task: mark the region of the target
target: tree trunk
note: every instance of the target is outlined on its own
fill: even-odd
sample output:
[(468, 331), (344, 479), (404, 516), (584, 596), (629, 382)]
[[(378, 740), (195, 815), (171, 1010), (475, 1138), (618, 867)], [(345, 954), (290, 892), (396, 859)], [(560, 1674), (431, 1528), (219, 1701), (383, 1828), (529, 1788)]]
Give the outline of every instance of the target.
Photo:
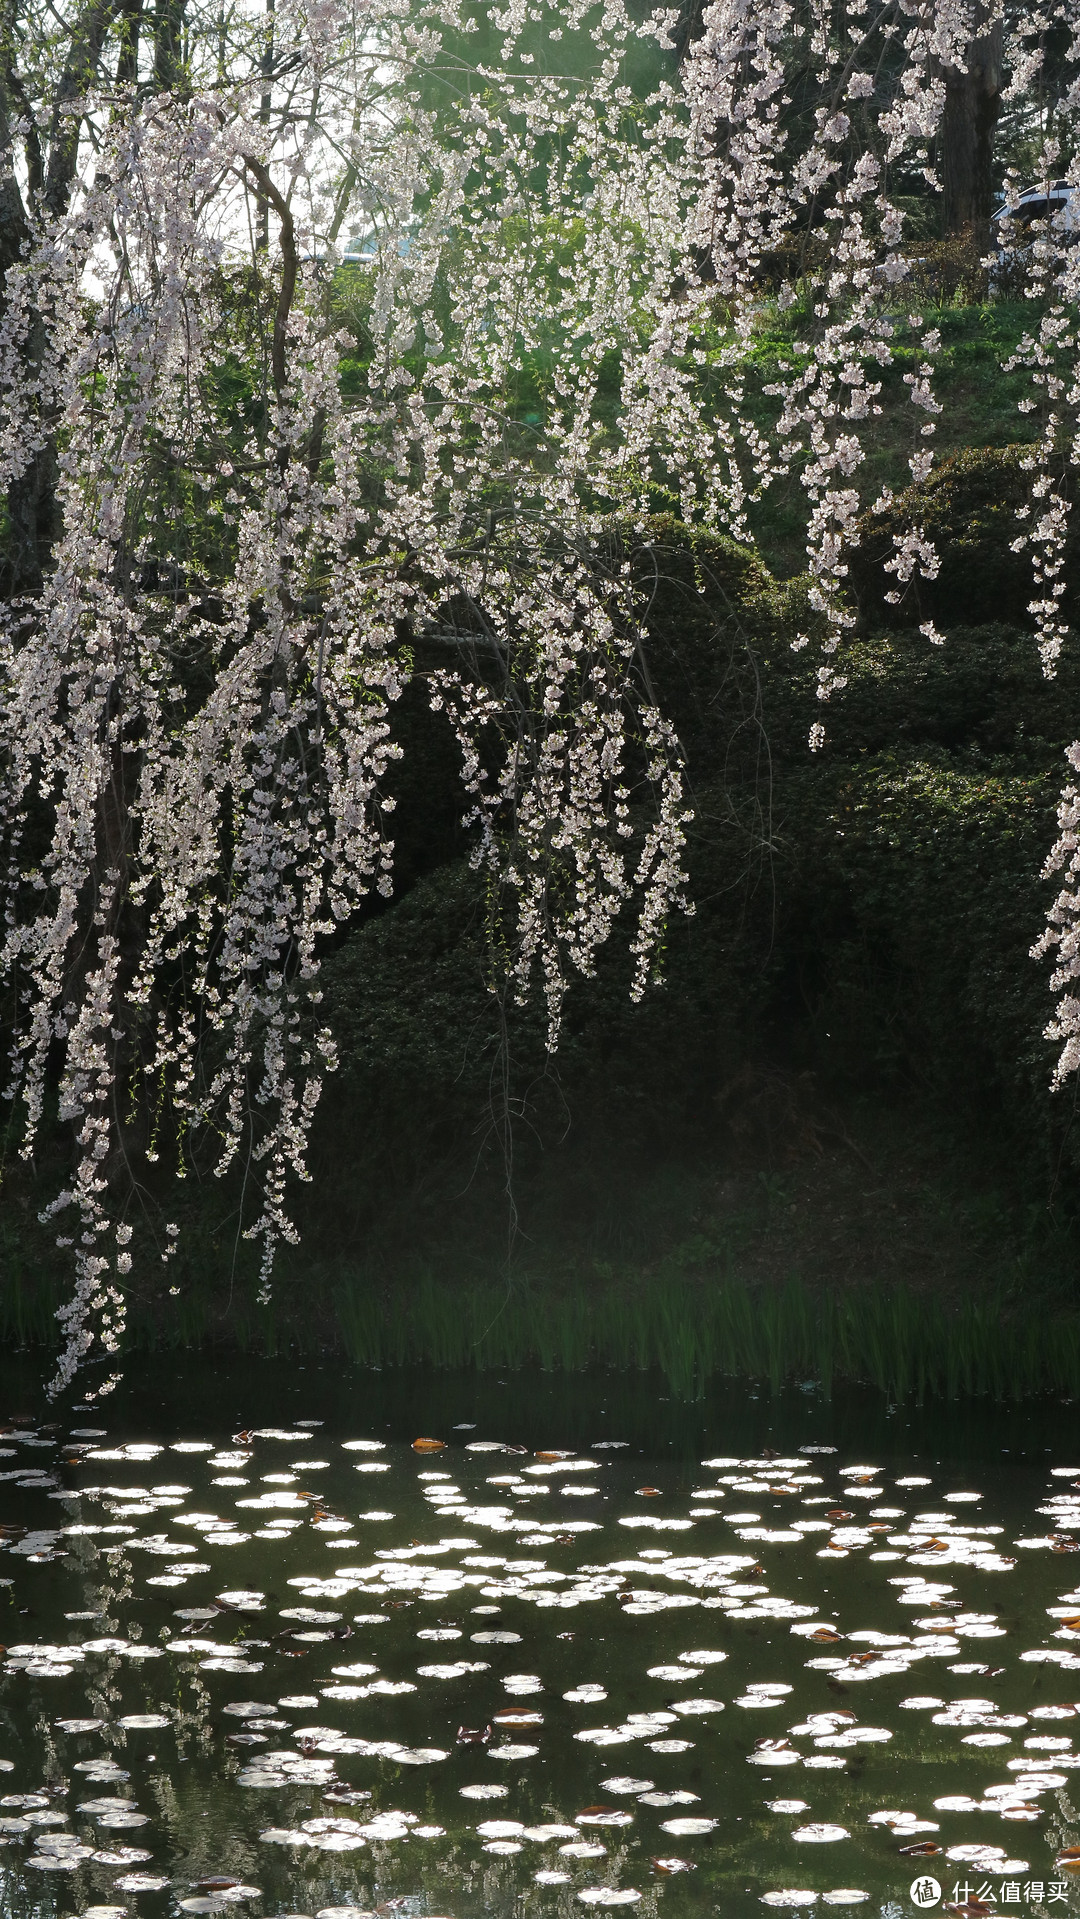
[[(82, 121), (77, 102), (97, 74), (112, 15), (113, 0), (87, 0), (72, 25), (66, 57), (53, 94), (46, 133), (29, 106), (24, 83), (13, 65), (11, 23), (5, 18), (0, 68), (0, 151), (13, 155), (16, 129), (26, 159), (26, 184), (32, 205), (55, 217), (67, 208), (76, 178)], [(4, 549), (0, 562), (0, 587), (7, 595), (38, 592), (61, 525), (56, 492), (58, 466), (52, 419), (45, 418), (43, 443), (7, 491)], [(24, 256), (31, 240), (31, 224), (13, 162), (0, 183), (0, 312), (5, 304), (7, 275)], [(39, 314), (28, 329), (23, 354), (24, 367), (35, 370), (43, 365), (47, 343), (44, 323)], [(125, 0), (127, 12), (138, 0)]]
[[(966, 50), (966, 73), (956, 68), (945, 68), (946, 97), (941, 136), (944, 228), (947, 237), (970, 233), (982, 252), (989, 242), (989, 223), (993, 205), (992, 165), (994, 135), (1000, 111), (1003, 80), (1003, 32), (1000, 20), (972, 39)], [(979, 10), (985, 22), (987, 9), (984, 4)]]
[(5, 593), (12, 596), (39, 592), (52, 550), (61, 530), (56, 488), (58, 469), (55, 442), (50, 437), (29, 463), (24, 473), (9, 486), (7, 494), (7, 550), (4, 564), (0, 569), (0, 583)]

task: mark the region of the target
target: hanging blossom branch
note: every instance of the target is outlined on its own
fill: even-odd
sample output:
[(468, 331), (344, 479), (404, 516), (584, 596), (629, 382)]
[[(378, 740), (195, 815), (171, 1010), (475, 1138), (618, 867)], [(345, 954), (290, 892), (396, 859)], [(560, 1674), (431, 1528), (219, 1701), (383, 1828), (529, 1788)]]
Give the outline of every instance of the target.
[[(636, 129), (616, 76), (641, 31), (612, 6), (589, 32), (595, 80), (536, 79), (511, 14), (500, 63), (463, 86), (456, 13), (371, 7), (360, 38), (330, 4), (276, 10), (274, 54), (288, 74), (288, 111), (267, 121), (263, 48), (241, 43), (226, 81), (189, 70), (170, 92), (101, 86), (70, 109), (91, 157), (59, 209), (30, 194), (21, 245), (6, 271), (0, 342), (6, 409), (0, 476), (16, 495), (43, 449), (52, 456), (55, 533), (41, 566), (0, 612), (4, 958), (17, 1005), (8, 1096), (21, 1102), (29, 1157), (54, 1099), (77, 1144), (73, 1177), (47, 1208), (75, 1262), (57, 1389), (89, 1358), (119, 1350), (134, 1236), (124, 1197), (141, 1165), (167, 1155), (181, 1175), (194, 1139), (210, 1140), (219, 1175), (243, 1159), (256, 1176), (264, 1293), (277, 1244), (296, 1238), (287, 1207), (334, 1042), (318, 1021), (319, 952), (326, 938), (392, 882), (393, 709), (418, 657), (430, 653), (452, 606), (471, 609), (451, 663), (430, 675), (431, 694), (458, 731), (477, 854), (496, 885), (509, 982), (522, 999), (540, 978), (553, 1046), (570, 976), (590, 972), (619, 915), (634, 909), (635, 993), (653, 976), (669, 913), (684, 904), (684, 805), (679, 745), (635, 677), (640, 618), (628, 577), (600, 578), (589, 553), (609, 516), (647, 513), (656, 472), (690, 456), (637, 424), (642, 389), (653, 404), (670, 356), (659, 333), (686, 210), (686, 179)], [(361, 281), (372, 348), (363, 392), (343, 397), (331, 251), (349, 205), (369, 230)], [(513, 396), (531, 361), (554, 352), (556, 368), (540, 455), (512, 425)], [(610, 406), (602, 371), (613, 350), (625, 361), (626, 394)], [(265, 207), (272, 250), (242, 251)], [(240, 405), (222, 399), (223, 375), (240, 384)]]
[[(1013, 91), (1038, 83), (1045, 61), (1047, 36), (1054, 26), (1067, 32), (1062, 61), (1064, 79), (1042, 144), (1041, 167), (1046, 182), (1058, 177), (1076, 196), (1042, 222), (1032, 238), (1007, 224), (1006, 244), (1012, 270), (1038, 311), (1038, 322), (1023, 338), (1007, 369), (1026, 367), (1030, 376), (1030, 394), (1018, 403), (1039, 431), (1022, 464), (1031, 477), (1028, 501), (1020, 510), (1021, 525), (1012, 549), (1032, 554), (1034, 593), (1028, 609), (1034, 619), (1045, 675), (1052, 678), (1069, 630), (1064, 616), (1066, 537), (1072, 506), (1073, 475), (1080, 460), (1080, 253), (1074, 244), (1076, 209), (1080, 204), (1080, 22), (1071, 8), (1061, 6), (1037, 11), (1017, 26), (1013, 51)], [(1044, 1034), (1060, 1046), (1053, 1082), (1059, 1087), (1080, 1068), (1080, 1003), (1075, 984), (1080, 975), (1080, 795), (1071, 779), (1062, 791), (1058, 807), (1058, 837), (1046, 860), (1044, 879), (1064, 878), (1047, 914), (1047, 926), (1030, 951), (1033, 958), (1055, 956), (1050, 989), (1058, 996), (1054, 1015)], [(1012, 176), (1007, 185), (1007, 207), (1016, 212), (1022, 183)], [(1071, 743), (1065, 755), (1074, 771), (1080, 771), (1080, 741)]]
[[(825, 702), (845, 683), (835, 659), (855, 618), (845, 594), (846, 560), (865, 504), (857, 484), (880, 409), (877, 370), (894, 362), (902, 318), (917, 358), (904, 374), (916, 426), (909, 467), (916, 486), (930, 476), (939, 403), (934, 390), (941, 336), (918, 311), (899, 312), (911, 263), (902, 250), (904, 215), (896, 194), (913, 177), (940, 188), (933, 153), (943, 131), (947, 73), (965, 73), (976, 42), (1001, 29), (1006, 16), (998, 0), (805, 1), (713, 0), (688, 63), (687, 88), (707, 189), (701, 198), (698, 235), (730, 311), (730, 440), (742, 454), (748, 477), (737, 508), (795, 470), (807, 496), (807, 561), (823, 632), (816, 693)], [(1028, 392), (1017, 404), (1029, 445), (1020, 463), (1030, 478), (1012, 549), (1032, 556), (1033, 595), (1028, 607), (1045, 672), (1050, 677), (1069, 630), (1064, 616), (1066, 539), (1080, 449), (1080, 246), (1080, 20), (1073, 0), (1053, 0), (1008, 22), (1005, 102), (1029, 102), (1045, 87), (1048, 102), (1036, 180), (1061, 182), (1075, 196), (1034, 227), (1019, 217), (998, 222), (998, 251), (982, 263), (993, 279), (1030, 303), (1033, 324), (1002, 371), (1028, 371)], [(1044, 876), (1066, 875), (1032, 956), (1056, 953), (1057, 1010), (1046, 1035), (1061, 1045), (1055, 1084), (1080, 1069), (1080, 795), (1071, 781), (1061, 796), (1058, 837)], [(743, 373), (767, 286), (780, 310), (796, 308), (801, 332), (769, 393), (780, 405), (773, 433), (766, 435), (745, 415)], [(895, 537), (886, 602), (897, 605), (913, 579), (934, 579), (941, 563), (925, 527), (915, 520)], [(818, 91), (810, 125), (791, 111), (793, 48), (802, 49), (801, 80)], [(1008, 177), (1005, 208), (1018, 216), (1022, 192), (1032, 181)], [(1047, 48), (1056, 39), (1059, 74), (1047, 75)], [(944, 638), (928, 620), (920, 630), (935, 645)], [(810, 728), (811, 748), (824, 744), (824, 726)], [(894, 497), (887, 488), (873, 504), (881, 512)], [(1080, 772), (1080, 742), (1067, 755)]]
[[(707, 179), (696, 230), (733, 320), (725, 361), (731, 369), (732, 437), (748, 455), (747, 499), (795, 471), (807, 497), (807, 560), (822, 631), (817, 697), (825, 702), (846, 683), (835, 662), (854, 617), (846, 595), (846, 552), (859, 541), (857, 523), (867, 504), (857, 485), (881, 407), (878, 371), (894, 363), (901, 321), (920, 358), (905, 375), (916, 439), (908, 465), (916, 483), (930, 475), (938, 405), (932, 384), (941, 335), (917, 311), (897, 315), (911, 263), (900, 250), (905, 216), (891, 182), (914, 170), (935, 186), (930, 154), (945, 106), (945, 68), (963, 69), (972, 37), (994, 23), (984, 6), (954, 0), (796, 4), (780, 0), (763, 7), (740, 0), (714, 0), (687, 66), (696, 140)], [(766, 393), (779, 403), (775, 426), (767, 436), (747, 418), (742, 371), (758, 325), (764, 288), (770, 288), (780, 311), (798, 310), (800, 333)], [(899, 540), (889, 567), (902, 587), (914, 576), (933, 578), (939, 561), (922, 527), (913, 524)], [(816, 104), (800, 118), (792, 111), (793, 59)], [(811, 726), (811, 747), (824, 743), (821, 721)], [(893, 496), (888, 491), (874, 503), (880, 511)]]

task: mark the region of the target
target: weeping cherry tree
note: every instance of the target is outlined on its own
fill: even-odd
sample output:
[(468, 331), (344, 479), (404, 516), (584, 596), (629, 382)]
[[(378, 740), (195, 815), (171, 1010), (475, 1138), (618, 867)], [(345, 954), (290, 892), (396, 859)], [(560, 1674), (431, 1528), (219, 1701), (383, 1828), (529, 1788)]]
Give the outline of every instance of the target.
[[(988, 0), (714, 0), (684, 48), (676, 13), (564, 0), (487, 10), (463, 0), (278, 0), (266, 10), (172, 0), (8, 5), (0, 16), (0, 456), (7, 508), (0, 641), (2, 880), (11, 1077), (27, 1157), (55, 1113), (74, 1130), (73, 1175), (47, 1208), (75, 1273), (56, 1385), (118, 1350), (150, 1163), (181, 1176), (197, 1142), (220, 1174), (239, 1167), (266, 1291), (277, 1245), (296, 1238), (288, 1204), (334, 1044), (319, 1015), (319, 954), (351, 918), (393, 887), (395, 707), (417, 677), (459, 741), (464, 813), (489, 899), (493, 987), (542, 1000), (553, 1047), (567, 987), (624, 923), (640, 995), (655, 976), (670, 915), (690, 909), (682, 860), (688, 809), (678, 742), (650, 692), (642, 602), (611, 527), (641, 531), (659, 506), (751, 541), (755, 501), (793, 475), (804, 491), (813, 623), (794, 645), (819, 649), (819, 700), (843, 688), (847, 554), (868, 501), (861, 476), (887, 369), (904, 334), (914, 481), (934, 465), (936, 331), (906, 295), (903, 188), (915, 173), (936, 192), (952, 114), (990, 62), (1005, 100), (1037, 97), (1048, 39), (1058, 47), (1054, 101), (1040, 134), (1046, 170), (1076, 181), (1077, 22), (1070, 6), (1013, 20)], [(1004, 233), (1029, 306), (1030, 504), (1016, 534), (1033, 556), (1032, 621), (1048, 672), (1063, 641), (1061, 571), (1075, 446), (1077, 257), (1062, 220)], [(1080, 1059), (1079, 797), (1068, 792), (1055, 862), (1072, 864), (1044, 942), (1058, 947), (1063, 1072)], [(798, 310), (801, 330), (763, 412), (746, 388), (754, 335), (764, 309)], [(916, 520), (888, 560), (897, 599), (938, 562)], [(350, 299), (366, 338), (360, 382), (342, 379)], [(808, 715), (811, 749), (824, 743), (824, 718)]]

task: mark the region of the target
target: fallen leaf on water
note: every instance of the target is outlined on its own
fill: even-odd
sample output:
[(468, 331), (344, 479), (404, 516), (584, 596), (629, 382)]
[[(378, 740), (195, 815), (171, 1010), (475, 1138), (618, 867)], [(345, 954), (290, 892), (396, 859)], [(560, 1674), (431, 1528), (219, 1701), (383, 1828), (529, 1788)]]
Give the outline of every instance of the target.
[(412, 1443), (412, 1450), (421, 1453), (431, 1453), (445, 1449), (445, 1442), (437, 1439), (423, 1437), (415, 1439)]
[(456, 1736), (456, 1743), (470, 1745), (486, 1744), (492, 1738), (492, 1727), (490, 1724), (482, 1728), (459, 1727)]
[(660, 1496), (660, 1489), (652, 1486), (646, 1486), (637, 1489), (638, 1496), (651, 1497), (656, 1496)]
[(921, 1841), (908, 1846), (899, 1847), (900, 1854), (904, 1856), (930, 1856), (940, 1854), (943, 1849), (940, 1845), (932, 1841)]
[(809, 1636), (814, 1643), (838, 1643), (841, 1636), (833, 1627), (822, 1625), (815, 1629)]
[(1065, 1871), (1080, 1872), (1080, 1846), (1074, 1846), (1063, 1849), (1055, 1857), (1055, 1866)]

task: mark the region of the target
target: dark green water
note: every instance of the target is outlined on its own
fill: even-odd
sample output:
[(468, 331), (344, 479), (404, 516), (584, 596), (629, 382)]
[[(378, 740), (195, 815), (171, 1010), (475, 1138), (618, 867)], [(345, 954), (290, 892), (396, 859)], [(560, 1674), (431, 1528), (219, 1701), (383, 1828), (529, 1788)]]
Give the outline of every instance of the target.
[[(6, 1916), (237, 1914), (573, 1915), (616, 1907), (671, 1916), (857, 1906), (890, 1919), (978, 1896), (994, 1912), (1080, 1909), (1080, 1883), (1054, 1862), (1077, 1837), (1069, 1798), (1080, 1755), (1080, 1436), (1076, 1407), (887, 1409), (870, 1394), (768, 1396), (729, 1384), (700, 1406), (673, 1405), (647, 1379), (348, 1373), (334, 1366), (140, 1359), (114, 1399), (51, 1422), (35, 1368), (17, 1359), (0, 1371), (4, 1639), (0, 1718), (0, 1911)], [(942, 1892), (921, 1909), (911, 1891), (931, 1877)]]

